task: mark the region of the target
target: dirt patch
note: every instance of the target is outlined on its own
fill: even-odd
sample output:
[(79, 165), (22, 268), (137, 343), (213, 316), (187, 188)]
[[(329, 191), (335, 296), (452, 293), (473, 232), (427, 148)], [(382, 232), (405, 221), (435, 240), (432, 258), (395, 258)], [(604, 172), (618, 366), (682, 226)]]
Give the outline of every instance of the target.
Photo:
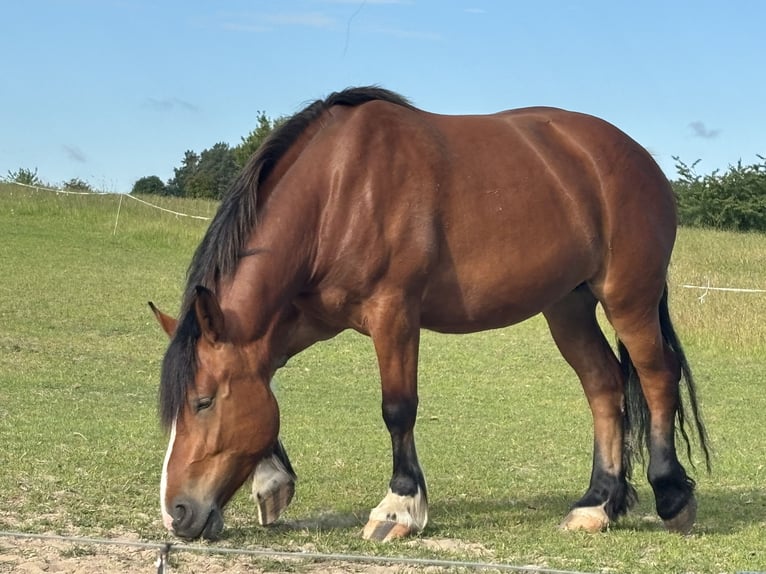
[(119, 572), (151, 572), (157, 555), (156, 551), (139, 549), (125, 546), (88, 545), (46, 540), (28, 539), (2, 538), (0, 542), (0, 572), (16, 572), (28, 574), (49, 573), (59, 573), (82, 574), (100, 572), (111, 574)]
[(485, 559), (492, 556), (491, 551), (479, 543), (470, 543), (455, 539), (443, 538), (423, 538), (409, 542), (409, 546), (416, 546), (426, 548), (431, 550), (456, 554), (463, 556), (468, 555), (476, 557), (478, 559)]
[[(0, 573), (39, 574), (44, 573), (79, 574), (120, 574), (128, 572), (147, 573), (157, 572), (159, 550), (120, 545), (76, 543), (56, 540), (0, 537)], [(174, 551), (168, 558), (166, 574), (208, 574), (263, 574), (275, 572), (294, 572), (300, 574), (387, 574), (394, 572), (401, 574), (441, 574), (450, 570), (439, 567), (420, 567), (398, 564), (371, 564), (348, 562), (325, 562), (288, 558), (275, 558), (212, 554), (199, 554), (188, 551)], [(452, 553), (468, 554), (486, 558), (490, 553), (480, 545), (444, 538), (414, 540), (409, 544)], [(307, 548), (302, 551), (312, 551)]]

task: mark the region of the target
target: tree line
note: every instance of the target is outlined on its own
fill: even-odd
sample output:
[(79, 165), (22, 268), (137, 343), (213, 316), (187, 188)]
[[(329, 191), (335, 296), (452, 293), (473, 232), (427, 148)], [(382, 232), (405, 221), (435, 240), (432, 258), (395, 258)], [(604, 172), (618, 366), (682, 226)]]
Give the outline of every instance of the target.
[(680, 224), (693, 227), (702, 227), (741, 231), (753, 231), (766, 232), (766, 157), (757, 154), (759, 161), (750, 165), (744, 165), (741, 160), (722, 174), (718, 169), (707, 175), (698, 174), (695, 169), (700, 160), (689, 165), (674, 155), (679, 178), (672, 183), (678, 202), (679, 218)]
[(256, 117), (257, 125), (246, 137), (242, 137), (239, 145), (232, 147), (224, 142), (219, 142), (198, 154), (190, 149), (186, 151), (179, 167), (174, 168), (174, 176), (165, 183), (156, 175), (141, 178), (135, 182), (130, 194), (151, 194), (183, 197), (221, 199), (232, 184), (248, 160), (270, 133), (287, 119), (286, 117), (271, 119), (263, 112), (258, 112)]

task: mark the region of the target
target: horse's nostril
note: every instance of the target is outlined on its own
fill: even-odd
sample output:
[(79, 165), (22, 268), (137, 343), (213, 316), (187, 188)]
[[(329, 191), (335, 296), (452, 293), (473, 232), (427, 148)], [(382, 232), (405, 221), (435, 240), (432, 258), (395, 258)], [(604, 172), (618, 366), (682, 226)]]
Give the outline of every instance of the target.
[(178, 529), (178, 527), (190, 522), (192, 518), (192, 513), (191, 509), (187, 504), (183, 503), (177, 503), (173, 508), (172, 517), (173, 515), (174, 528)]

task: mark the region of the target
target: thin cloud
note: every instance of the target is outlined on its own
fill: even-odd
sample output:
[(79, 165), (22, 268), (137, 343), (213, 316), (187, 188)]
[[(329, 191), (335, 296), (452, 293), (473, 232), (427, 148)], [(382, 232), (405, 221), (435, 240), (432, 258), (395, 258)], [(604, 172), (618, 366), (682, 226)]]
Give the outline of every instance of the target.
[(322, 3), (329, 4), (344, 4), (367, 5), (396, 5), (411, 4), (412, 0), (318, 0)]
[(302, 12), (300, 13), (276, 13), (263, 16), (266, 22), (279, 25), (300, 26), (318, 28), (326, 28), (337, 24), (335, 19), (319, 12)]
[(262, 33), (267, 32), (279, 27), (293, 26), (320, 29), (325, 29), (334, 27), (338, 24), (336, 19), (320, 12), (282, 12), (280, 13), (248, 14), (242, 14), (229, 18), (221, 24), (222, 28), (233, 31)]
[(465, 13), (476, 14), (485, 14), (488, 12), (484, 9), (480, 8), (467, 8), (463, 10)]
[(145, 107), (158, 111), (165, 112), (179, 109), (190, 112), (196, 112), (200, 109), (195, 105), (187, 101), (175, 97), (169, 98), (158, 98), (148, 97), (144, 103)]
[(433, 41), (439, 41), (443, 39), (441, 34), (425, 31), (410, 30), (395, 28), (374, 28), (369, 31), (374, 33), (391, 36), (403, 39), (411, 39)]
[(225, 22), (221, 25), (223, 29), (236, 32), (246, 32), (261, 33), (270, 31), (272, 28), (266, 26), (254, 24), (247, 24), (231, 22)]
[(720, 135), (721, 131), (720, 129), (711, 129), (707, 128), (705, 124), (701, 121), (694, 121), (689, 124), (689, 128), (692, 130), (694, 137), (705, 139), (715, 139)]
[(65, 154), (69, 160), (79, 163), (86, 163), (87, 159), (86, 155), (76, 146), (64, 144), (62, 148)]

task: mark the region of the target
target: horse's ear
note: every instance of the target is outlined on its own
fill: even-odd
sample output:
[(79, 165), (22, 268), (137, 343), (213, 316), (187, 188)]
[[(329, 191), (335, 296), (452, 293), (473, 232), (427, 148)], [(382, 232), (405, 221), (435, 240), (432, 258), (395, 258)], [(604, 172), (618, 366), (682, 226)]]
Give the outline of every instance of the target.
[(194, 306), (197, 321), (203, 335), (210, 343), (215, 344), (224, 339), (224, 316), (219, 304), (214, 294), (208, 289), (202, 286), (197, 286)]
[(148, 303), (151, 309), (162, 328), (166, 333), (168, 337), (172, 337), (176, 329), (177, 325), (177, 320), (170, 316), (165, 314), (161, 311), (150, 301)]

